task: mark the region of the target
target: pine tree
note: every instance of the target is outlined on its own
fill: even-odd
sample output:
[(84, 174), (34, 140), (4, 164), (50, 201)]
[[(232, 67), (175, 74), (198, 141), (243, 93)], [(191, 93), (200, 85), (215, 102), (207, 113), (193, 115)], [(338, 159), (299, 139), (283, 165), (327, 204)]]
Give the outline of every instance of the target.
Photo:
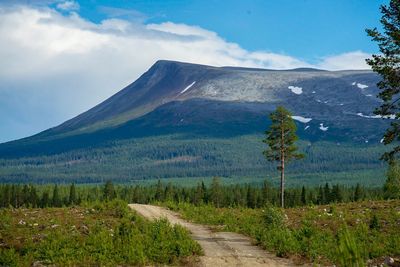
[(270, 119), (272, 123), (269, 130), (265, 131), (266, 139), (262, 141), (268, 145), (268, 146), (264, 153), (265, 157), (270, 161), (277, 161), (280, 163), (278, 169), (281, 173), (280, 193), (281, 195), (281, 207), (284, 207), (284, 202), (285, 168), (285, 164), (292, 159), (299, 159), (304, 157), (304, 155), (297, 152), (297, 148), (295, 145), (295, 143), (298, 138), (296, 135), (296, 130), (297, 128), (295, 123), (290, 112), (280, 105), (275, 111), (270, 114)]
[(218, 177), (214, 177), (212, 181), (211, 188), (210, 187), (211, 200), (214, 205), (218, 208), (220, 207), (221, 202), (222, 198), (222, 194), (221, 189), (220, 182)]
[[(386, 145), (399, 140), (400, 136), (400, 125), (398, 121), (400, 117), (400, 37), (400, 0), (391, 0), (388, 6), (382, 4), (381, 9), (382, 16), (380, 21), (383, 28), (383, 33), (380, 33), (377, 28), (371, 29), (366, 29), (367, 33), (378, 45), (380, 53), (372, 56), (367, 62), (371, 67), (373, 71), (377, 73), (381, 76), (381, 80), (376, 84), (381, 91), (378, 96), (383, 102), (380, 107), (375, 110), (376, 114), (380, 115), (384, 118), (395, 115), (396, 120), (391, 122), (391, 126), (387, 130), (384, 136), (384, 144)], [(382, 159), (389, 161), (393, 160), (400, 151), (400, 146), (395, 146), (391, 151), (383, 154)]]
[(48, 207), (50, 203), (50, 200), (49, 193), (50, 192), (46, 191), (44, 193), (43, 191), (42, 197), (40, 201), (40, 207), (43, 208)]
[(39, 198), (37, 194), (36, 189), (35, 187), (31, 185), (30, 187), (29, 198), (29, 202), (32, 208), (33, 207), (37, 207), (39, 203)]
[(328, 183), (326, 183), (324, 189), (324, 200), (323, 204), (327, 204), (331, 202), (331, 192), (330, 187)]
[(254, 188), (249, 185), (247, 187), (247, 207), (251, 208), (255, 208), (256, 206), (256, 198), (257, 198)]
[(193, 204), (198, 205), (202, 203), (203, 201), (204, 196), (204, 192), (202, 187), (200, 183), (198, 183), (196, 189), (195, 193), (194, 194), (193, 200)]
[(389, 169), (387, 173), (387, 178), (384, 187), (384, 197), (387, 199), (400, 199), (400, 166), (398, 162), (394, 161), (392, 161), (389, 165)]
[(59, 186), (55, 185), (53, 190), (52, 205), (54, 207), (61, 207), (61, 199), (59, 193), (58, 187)]
[(357, 183), (354, 193), (354, 201), (356, 201), (356, 202), (362, 199), (363, 195), (362, 197), (362, 191), (361, 187), (359, 183)]
[(307, 203), (306, 194), (306, 190), (304, 186), (302, 187), (301, 196), (301, 203), (304, 205), (308, 204)]
[(68, 202), (70, 205), (77, 204), (77, 200), (76, 191), (75, 185), (73, 182), (70, 187), (69, 198)]
[(325, 204), (326, 200), (323, 188), (321, 187), (323, 186), (320, 186), (318, 191), (317, 202), (317, 203), (321, 205), (321, 204)]
[(201, 186), (203, 194), (202, 198), (203, 202), (204, 203), (208, 203), (208, 192), (206, 187), (204, 183), (204, 181), (202, 181), (201, 184)]
[(114, 199), (116, 195), (115, 190), (113, 184), (111, 180), (109, 180), (105, 183), (103, 191), (103, 197), (106, 201)]
[(263, 202), (264, 204), (271, 203), (272, 203), (272, 201), (273, 195), (272, 197), (273, 191), (270, 184), (269, 184), (267, 180), (265, 180), (263, 184), (262, 191), (262, 196)]
[(163, 199), (163, 192), (164, 194), (163, 186), (160, 180), (158, 180), (156, 188), (155, 196), (155, 200), (158, 201), (162, 201)]
[(332, 187), (331, 195), (332, 197), (331, 196), (331, 201), (336, 202), (342, 202), (343, 200), (343, 196), (342, 191), (339, 185), (337, 184)]

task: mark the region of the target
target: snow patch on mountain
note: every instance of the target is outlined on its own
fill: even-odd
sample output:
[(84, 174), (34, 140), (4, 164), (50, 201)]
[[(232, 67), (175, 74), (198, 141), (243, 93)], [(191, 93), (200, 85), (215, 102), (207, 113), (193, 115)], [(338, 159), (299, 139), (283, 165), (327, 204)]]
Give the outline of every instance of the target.
[(319, 129), (323, 131), (327, 131), (329, 127), (324, 127), (323, 123), (320, 123), (320, 125)]
[(292, 86), (288, 86), (288, 90), (289, 89), (295, 94), (299, 95), (303, 93), (302, 88), (303, 87)]
[(180, 94), (183, 94), (184, 93), (193, 86), (196, 82), (195, 80), (194, 82), (193, 82), (180, 92)]
[(302, 123), (307, 123), (311, 121), (313, 119), (311, 118), (307, 118), (300, 116), (291, 116), (292, 118), (293, 119)]
[(354, 83), (353, 81), (352, 86), (356, 86), (361, 89), (365, 89), (369, 87), (370, 86), (361, 83), (355, 82)]
[(380, 118), (391, 119), (395, 119), (395, 115), (394, 114), (386, 116), (376, 115), (365, 115), (362, 113), (358, 113), (355, 115), (365, 118), (380, 119)]
[(361, 89), (369, 88), (367, 87), (369, 86), (364, 84), (358, 83), (357, 83), (357, 87)]

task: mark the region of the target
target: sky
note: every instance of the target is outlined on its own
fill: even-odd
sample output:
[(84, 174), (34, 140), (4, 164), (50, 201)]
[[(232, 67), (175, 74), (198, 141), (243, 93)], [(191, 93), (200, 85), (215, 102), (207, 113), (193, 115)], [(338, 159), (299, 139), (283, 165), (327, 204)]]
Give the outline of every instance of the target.
[(371, 42), (365, 32), (365, 28), (379, 27), (379, 6), (388, 2), (381, 0), (218, 0), (85, 0), (0, 0), (0, 143), (29, 136), (59, 124), (89, 109), (117, 92), (136, 79), (158, 59), (165, 59), (220, 66), (260, 67), (274, 69), (287, 69), (301, 67), (312, 67), (330, 70), (353, 69), (366, 69), (365, 59), (378, 52), (376, 44)]

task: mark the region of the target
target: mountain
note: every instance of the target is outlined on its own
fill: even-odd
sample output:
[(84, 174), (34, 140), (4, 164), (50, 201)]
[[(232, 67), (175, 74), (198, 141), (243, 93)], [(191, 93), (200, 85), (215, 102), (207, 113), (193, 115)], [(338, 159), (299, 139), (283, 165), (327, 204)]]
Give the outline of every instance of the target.
[(283, 105), (292, 111), (298, 126), (298, 133), (301, 138), (300, 146), (308, 155), (307, 159), (293, 164), (292, 172), (303, 178), (307, 176), (314, 182), (331, 180), (336, 181), (339, 174), (345, 172), (343, 176), (353, 180), (347, 182), (352, 183), (366, 174), (370, 182), (377, 185), (384, 168), (378, 159), (384, 148), (380, 142), (384, 129), (390, 124), (390, 119), (382, 119), (371, 112), (381, 103), (376, 97), (378, 90), (375, 85), (380, 78), (369, 70), (327, 71), (307, 68), (288, 70), (275, 70), (229, 67), (215, 67), (171, 61), (159, 60), (137, 80), (95, 107), (55, 127), (28, 138), (0, 144), (0, 179), (6, 181), (85, 181), (100, 181), (106, 179), (128, 181), (145, 178), (186, 177), (204, 177), (218, 175), (230, 177), (274, 175), (274, 167), (262, 158), (262, 134), (268, 127), (267, 115), (279, 105)]

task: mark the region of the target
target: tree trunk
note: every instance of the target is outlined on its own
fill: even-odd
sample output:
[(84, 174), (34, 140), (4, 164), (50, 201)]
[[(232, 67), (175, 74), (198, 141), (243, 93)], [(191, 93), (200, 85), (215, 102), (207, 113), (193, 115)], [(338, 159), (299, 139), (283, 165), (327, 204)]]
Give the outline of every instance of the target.
[[(281, 195), (281, 207), (284, 208), (284, 180), (285, 156), (284, 139), (284, 132), (283, 125), (281, 127), (281, 164), (281, 189), (280, 187)], [(283, 122), (281, 123), (283, 124)]]

